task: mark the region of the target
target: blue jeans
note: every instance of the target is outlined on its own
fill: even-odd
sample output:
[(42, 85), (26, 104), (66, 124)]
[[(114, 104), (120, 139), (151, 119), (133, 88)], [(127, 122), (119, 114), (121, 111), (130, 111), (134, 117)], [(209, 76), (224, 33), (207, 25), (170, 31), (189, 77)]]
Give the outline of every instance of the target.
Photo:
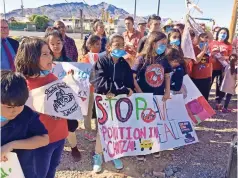
[(35, 169), (37, 177), (38, 178), (54, 178), (55, 176), (57, 166), (60, 164), (61, 155), (63, 151), (65, 140), (65, 139), (58, 141), (50, 144), (44, 147), (37, 149), (35, 153), (34, 160)]

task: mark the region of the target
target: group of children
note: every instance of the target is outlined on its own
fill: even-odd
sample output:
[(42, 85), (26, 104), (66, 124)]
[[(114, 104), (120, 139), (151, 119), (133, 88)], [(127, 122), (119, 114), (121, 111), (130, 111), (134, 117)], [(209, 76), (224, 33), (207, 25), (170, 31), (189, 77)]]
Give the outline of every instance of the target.
[[(96, 118), (94, 104), (93, 93), (103, 94), (110, 98), (121, 94), (125, 94), (129, 97), (134, 93), (152, 93), (155, 95), (163, 95), (163, 101), (169, 100), (172, 92), (180, 92), (182, 87), (183, 77), (186, 73), (190, 75), (195, 84), (207, 100), (209, 95), (213, 77), (212, 73), (213, 71), (211, 59), (216, 59), (223, 67), (224, 78), (218, 99), (218, 109), (221, 109), (221, 100), (227, 92), (224, 112), (228, 110), (228, 105), (232, 95), (235, 94), (236, 78), (237, 71), (236, 67), (237, 63), (237, 55), (228, 53), (221, 52), (221, 46), (228, 35), (223, 28), (217, 33), (217, 38), (221, 40), (216, 47), (217, 43), (213, 42), (213, 47), (209, 47), (207, 34), (205, 33), (199, 35), (197, 44), (194, 48), (197, 60), (184, 59), (181, 44), (182, 29), (168, 29), (165, 33), (158, 31), (153, 31), (149, 33), (145, 40), (143, 49), (138, 53), (133, 66), (130, 66), (123, 57), (127, 54), (124, 49), (124, 40), (123, 36), (116, 34), (111, 35), (107, 40), (106, 51), (101, 55), (102, 37), (93, 34), (89, 36), (84, 46), (86, 53), (80, 62), (91, 63), (93, 66), (90, 77), (91, 86), (90, 91), (88, 114), (84, 119), (89, 131), (91, 130), (91, 119)], [(77, 143), (75, 133), (74, 133), (78, 126), (77, 121), (68, 120), (34, 112), (29, 107), (24, 106), (29, 95), (29, 91), (43, 86), (58, 79), (51, 72), (53, 61), (64, 62), (72, 62), (64, 53), (64, 42), (59, 30), (50, 27), (46, 32), (45, 39), (33, 38), (27, 38), (23, 39), (19, 47), (15, 60), (15, 64), (16, 72), (8, 71), (1, 71), (1, 137), (2, 141), (1, 145), (1, 161), (7, 161), (7, 152), (16, 151), (24, 173), (26, 178), (53, 178), (60, 160), (66, 138), (68, 137), (72, 150), (72, 155), (76, 158), (80, 158), (80, 153), (77, 148)], [(102, 148), (98, 132), (96, 137), (88, 135), (89, 140), (94, 141), (96, 138), (95, 154), (93, 157), (93, 170), (99, 173), (102, 169)], [(123, 169), (123, 164), (118, 158), (113, 161), (116, 169)], [(98, 27), (100, 32), (100, 22), (96, 22), (95, 32)], [(144, 160), (146, 156), (138, 156), (137, 160)], [(155, 153), (153, 157), (159, 157), (159, 153)]]

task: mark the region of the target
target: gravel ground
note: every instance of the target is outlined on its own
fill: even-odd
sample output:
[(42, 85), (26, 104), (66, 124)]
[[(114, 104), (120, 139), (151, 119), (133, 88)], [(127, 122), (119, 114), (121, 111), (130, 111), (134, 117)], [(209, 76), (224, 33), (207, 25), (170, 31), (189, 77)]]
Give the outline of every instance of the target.
[[(74, 161), (70, 153), (70, 149), (68, 144), (66, 144), (62, 157), (62, 161), (58, 169), (56, 176), (58, 178), (127, 178), (131, 177), (140, 178), (142, 177), (147, 178), (224, 178), (226, 170), (230, 148), (230, 142), (233, 134), (237, 133), (237, 95), (232, 100), (230, 106), (235, 109), (235, 112), (228, 114), (223, 114), (219, 112), (211, 118), (205, 121), (195, 128), (200, 142), (198, 143), (183, 147), (177, 150), (163, 151), (161, 157), (156, 159), (150, 155), (146, 156), (146, 162), (138, 162), (135, 157), (128, 157), (122, 158), (124, 165), (124, 170), (117, 172), (111, 162), (104, 163), (103, 170), (100, 174), (94, 174), (92, 171), (92, 160), (91, 160), (95, 144), (84, 140), (83, 135), (84, 134), (83, 123), (80, 123), (80, 127), (77, 131), (78, 147), (80, 148), (82, 155), (81, 161), (77, 162)], [(215, 102), (214, 97), (212, 94), (211, 97), (210, 103), (214, 108)]]

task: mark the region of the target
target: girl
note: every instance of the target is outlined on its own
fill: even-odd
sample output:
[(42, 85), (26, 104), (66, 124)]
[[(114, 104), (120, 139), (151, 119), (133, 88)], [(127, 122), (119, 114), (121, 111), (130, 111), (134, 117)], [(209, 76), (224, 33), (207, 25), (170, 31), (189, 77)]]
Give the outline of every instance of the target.
[(232, 111), (229, 108), (228, 110), (228, 106), (232, 96), (233, 95), (235, 94), (236, 83), (237, 77), (237, 67), (236, 69), (237, 63), (237, 56), (236, 54), (232, 54), (229, 59), (230, 63), (230, 64), (226, 62), (223, 62), (223, 66), (225, 67), (224, 74), (225, 72), (224, 78), (221, 85), (220, 92), (221, 90), (220, 95), (218, 99), (216, 108), (222, 108), (222, 107), (221, 103), (223, 98), (225, 95), (226, 93), (226, 98), (224, 106), (222, 110), (223, 113), (228, 113)]
[[(132, 95), (134, 90), (133, 77), (130, 66), (129, 65), (122, 56), (124, 56), (126, 53), (124, 49), (124, 39), (121, 35), (115, 34), (109, 38), (108, 49), (108, 53), (99, 58), (99, 59), (94, 66), (91, 73), (90, 80), (91, 84), (95, 87), (95, 93), (106, 95), (110, 98), (121, 94), (127, 94), (129, 98)], [(98, 134), (97, 137), (95, 150), (95, 154), (93, 157), (94, 166), (93, 167), (94, 172), (100, 172), (102, 163), (102, 154), (103, 152), (99, 136)], [(124, 164), (118, 159), (113, 160), (116, 169), (122, 169)]]
[[(53, 61), (62, 62), (72, 62), (72, 60), (65, 55), (64, 44), (63, 38), (60, 32), (59, 31), (52, 28), (48, 28), (46, 31), (45, 39), (48, 44), (53, 55)], [(73, 157), (76, 161), (79, 161), (81, 157), (81, 155), (77, 147), (77, 141), (75, 132), (78, 127), (78, 121), (76, 120), (67, 120), (69, 133), (68, 140), (70, 144), (71, 148), (71, 153)]]
[[(134, 75), (135, 84), (137, 92), (152, 93), (155, 95), (163, 95), (163, 102), (170, 98), (170, 76), (171, 68), (165, 56), (165, 52), (167, 43), (167, 39), (165, 34), (161, 32), (151, 32), (146, 41), (145, 46), (137, 59), (136, 64), (132, 68)], [(137, 160), (143, 161), (146, 157), (142, 155), (143, 156), (137, 156)], [(159, 152), (153, 155), (159, 158)]]
[(195, 46), (194, 49), (196, 57), (196, 61), (193, 61), (192, 76), (191, 76), (194, 83), (197, 87), (206, 100), (208, 100), (211, 86), (212, 76), (212, 63), (210, 59), (208, 48), (208, 37), (206, 33), (201, 33), (203, 34), (200, 34), (198, 39), (199, 45)]
[(216, 39), (212, 41), (209, 45), (209, 49), (211, 52), (212, 53), (211, 58), (213, 67), (212, 78), (212, 84), (214, 80), (216, 77), (216, 100), (220, 95), (220, 91), (219, 89), (221, 85), (222, 79), (222, 68), (223, 68), (221, 64), (218, 60), (215, 55), (216, 55), (218, 51), (225, 59), (226, 60), (228, 60), (232, 52), (232, 45), (228, 42), (229, 36), (229, 30), (226, 28), (220, 28), (216, 34)]
[[(84, 56), (80, 62), (89, 63), (93, 65), (96, 63), (99, 57), (98, 53), (100, 52), (101, 46), (101, 41), (100, 37), (95, 35), (91, 35), (88, 39), (86, 43), (86, 47), (85, 51), (89, 50), (90, 51), (86, 54), (84, 54)], [(95, 135), (91, 132), (92, 128), (91, 127), (91, 120), (93, 116), (93, 112), (95, 112), (95, 110), (93, 110), (94, 101), (94, 97), (93, 96), (94, 90), (93, 86), (90, 87), (89, 106), (88, 111), (88, 115), (84, 117), (84, 124), (86, 131), (86, 135), (85, 133), (84, 138), (90, 141), (95, 141), (96, 139)], [(97, 122), (96, 125), (97, 127)]]
[[(106, 38), (104, 26), (103, 22), (97, 19), (95, 21), (94, 19), (93, 26), (93, 34), (99, 36), (101, 39), (101, 46), (100, 53), (105, 52), (106, 50), (107, 38)], [(83, 54), (87, 54), (89, 51), (86, 46), (87, 39), (89, 38), (91, 34), (87, 35), (89, 36), (85, 36), (84, 41), (82, 48), (82, 52)]]
[[(52, 68), (52, 58), (51, 52), (46, 42), (40, 39), (36, 38), (25, 38), (21, 43), (18, 50), (15, 61), (16, 71), (22, 73), (26, 78), (27, 83), (29, 90), (41, 87), (58, 79), (50, 71)], [(40, 114), (40, 120), (48, 131), (50, 143), (49, 145), (35, 150), (36, 155), (36, 160), (38, 160), (38, 165), (35, 169), (39, 178), (54, 178), (55, 176), (56, 169), (60, 162), (62, 152), (64, 147), (65, 139), (68, 135), (68, 131), (67, 122), (65, 119), (55, 118), (45, 114)]]

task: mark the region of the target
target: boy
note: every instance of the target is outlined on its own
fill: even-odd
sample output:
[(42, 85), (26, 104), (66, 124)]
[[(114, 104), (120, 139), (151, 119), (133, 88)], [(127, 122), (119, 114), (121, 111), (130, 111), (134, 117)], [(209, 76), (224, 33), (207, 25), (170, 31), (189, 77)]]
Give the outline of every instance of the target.
[(35, 165), (34, 154), (33, 148), (34, 149), (48, 145), (49, 141), (48, 132), (40, 121), (38, 114), (34, 112), (28, 107), (24, 106), (28, 98), (29, 94), (26, 82), (24, 78), (21, 74), (10, 71), (2, 70), (1, 73), (1, 137), (1, 161), (7, 161), (6, 154), (12, 151), (16, 152), (24, 174), (26, 178), (35, 178), (37, 174), (35, 173), (34, 169)]

